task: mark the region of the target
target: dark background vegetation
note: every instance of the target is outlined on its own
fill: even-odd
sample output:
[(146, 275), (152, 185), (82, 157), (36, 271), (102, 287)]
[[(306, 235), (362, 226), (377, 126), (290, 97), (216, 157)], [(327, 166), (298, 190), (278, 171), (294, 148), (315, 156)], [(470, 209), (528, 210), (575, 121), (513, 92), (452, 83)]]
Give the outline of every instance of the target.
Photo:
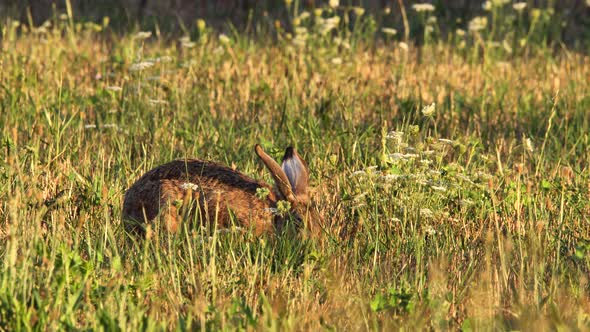
[[(219, 30), (226, 30), (233, 26), (239, 31), (250, 33), (273, 30), (278, 19), (288, 30), (288, 13), (284, 1), (256, 0), (120, 0), (103, 0), (99, 1), (85, 0), (70, 0), (74, 18), (78, 20), (99, 22), (107, 15), (110, 19), (112, 29), (122, 32), (137, 29), (150, 29), (157, 26), (160, 31), (172, 34), (177, 34), (194, 26), (195, 20), (201, 18), (206, 20), (207, 24)], [(340, 6), (361, 6), (378, 20), (398, 29), (400, 38), (404, 37), (401, 6), (404, 6), (410, 22), (417, 22), (412, 17), (418, 14), (411, 8), (412, 4), (427, 2), (435, 5), (439, 26), (444, 33), (453, 31), (457, 28), (465, 29), (470, 19), (476, 16), (485, 14), (480, 0), (445, 0), (423, 1), (395, 0), (340, 0)], [(571, 47), (587, 46), (590, 36), (590, 7), (585, 0), (527, 0), (527, 10), (538, 9), (549, 10), (553, 30), (547, 37), (547, 42), (554, 44), (564, 43)], [(3, 18), (10, 17), (38, 25), (50, 18), (56, 13), (64, 13), (67, 9), (67, 2), (63, 0), (0, 0), (0, 14)], [(301, 10), (309, 10), (326, 5), (327, 1), (313, 0), (300, 0), (295, 2)], [(419, 43), (420, 29), (412, 29), (410, 37)], [(389, 14), (385, 15), (385, 8), (390, 8)], [(254, 26), (259, 29), (247, 29)]]

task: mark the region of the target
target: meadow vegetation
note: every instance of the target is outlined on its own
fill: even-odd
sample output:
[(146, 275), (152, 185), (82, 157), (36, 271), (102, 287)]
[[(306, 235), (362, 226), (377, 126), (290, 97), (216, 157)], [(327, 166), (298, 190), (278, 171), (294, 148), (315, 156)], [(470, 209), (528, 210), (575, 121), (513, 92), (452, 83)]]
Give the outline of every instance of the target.
[[(108, 17), (101, 22), (80, 22), (71, 12), (59, 13), (40, 27), (3, 17), (0, 67), (0, 330), (104, 329), (109, 330), (276, 330), (506, 329), (590, 330), (590, 58), (584, 45), (573, 48), (548, 39), (560, 30), (550, 8), (533, 8), (497, 0), (489, 2), (485, 12), (451, 31), (442, 31), (436, 20), (436, 7), (406, 7), (406, 26), (419, 34), (405, 34), (403, 26), (387, 26), (388, 9), (378, 15), (334, 2), (313, 11), (303, 11), (287, 0), (289, 19), (247, 35), (230, 28), (220, 33), (202, 19), (185, 26), (183, 36), (170, 36), (157, 30), (122, 33), (110, 30)], [(257, 142), (278, 159), (286, 146), (294, 145), (310, 166), (312, 185), (324, 219), (320, 238), (309, 238), (306, 232), (257, 237), (238, 229), (210, 231), (187, 222), (179, 233), (171, 236), (157, 232), (145, 240), (125, 236), (120, 220), (123, 192), (145, 171), (174, 158), (198, 157), (231, 165), (253, 177), (272, 181), (252, 150)]]

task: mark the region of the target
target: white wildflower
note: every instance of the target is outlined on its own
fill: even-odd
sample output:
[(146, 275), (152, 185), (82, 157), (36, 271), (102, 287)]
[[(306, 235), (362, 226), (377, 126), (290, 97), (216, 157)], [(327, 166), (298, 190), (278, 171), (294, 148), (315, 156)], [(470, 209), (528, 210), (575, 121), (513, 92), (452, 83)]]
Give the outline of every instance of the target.
[(118, 125), (116, 124), (110, 123), (106, 123), (108, 124), (105, 124), (101, 127), (106, 128), (112, 128), (117, 129), (118, 127)]
[(382, 175), (381, 178), (383, 180), (386, 182), (392, 182), (396, 180), (402, 179), (403, 177), (402, 175), (394, 174), (385, 174), (387, 175)]
[(297, 27), (296, 26), (295, 31), (296, 36), (306, 36), (307, 38), (308, 31), (306, 27)]
[(334, 58), (333, 57), (331, 61), (332, 63), (333, 64), (338, 65), (342, 64), (342, 58), (338, 57)]
[(152, 105), (165, 104), (169, 103), (165, 100), (153, 99), (149, 99), (148, 102), (149, 103)]
[(426, 117), (431, 117), (433, 116), (435, 112), (435, 108), (436, 104), (433, 102), (432, 104), (425, 106), (422, 110), (422, 114)]
[(432, 183), (431, 182), (421, 178), (419, 178), (416, 180), (416, 184), (423, 186), (428, 186)]
[(360, 7), (354, 7), (353, 10), (357, 16), (362, 16), (364, 14), (365, 10), (364, 8)]
[(230, 43), (230, 39), (227, 35), (223, 34), (220, 34), (219, 37), (220, 44), (221, 43), (226, 45)]
[(88, 124), (84, 125), (84, 128), (87, 129), (95, 129), (96, 127), (96, 125), (94, 124)]
[(333, 8), (335, 8), (339, 6), (339, 0), (329, 0), (329, 6)]
[(173, 60), (171, 56), (167, 55), (163, 55), (163, 56), (157, 58), (151, 59), (148, 61), (157, 62), (171, 62)]
[(474, 32), (479, 31), (484, 29), (487, 25), (487, 17), (483, 17), (479, 16), (481, 17), (476, 17), (471, 20), (468, 25), (468, 30)]
[(426, 218), (430, 218), (434, 216), (434, 214), (431, 209), (425, 208), (423, 208), (419, 210), (421, 216)]
[(139, 31), (134, 37), (134, 39), (143, 40), (147, 39), (147, 38), (151, 37), (152, 33), (151, 31)]
[(416, 12), (431, 12), (435, 10), (435, 6), (429, 3), (419, 3), (417, 4), (413, 4), (412, 7)]
[(122, 88), (118, 86), (108, 86), (107, 85), (106, 90), (118, 92), (118, 91), (122, 91)]
[(199, 186), (196, 184), (188, 182), (186, 182), (182, 184), (181, 183), (180, 188), (184, 190), (190, 190), (188, 189), (195, 191), (199, 189)]
[(307, 37), (306, 35), (297, 35), (292, 41), (294, 45), (298, 46), (300, 47), (305, 46), (306, 41)]
[(453, 144), (453, 141), (449, 139), (439, 138), (438, 140), (439, 142), (451, 145)]
[(431, 186), (432, 189), (436, 191), (442, 192), (446, 192), (447, 190), (447, 188), (443, 186)]
[(479, 171), (476, 174), (476, 176), (482, 180), (488, 180), (493, 179), (493, 176), (489, 174)]
[(333, 16), (335, 17), (328, 18), (321, 21), (320, 32), (320, 34), (325, 35), (329, 32), (337, 27), (340, 22), (340, 17), (338, 16)]
[(397, 30), (393, 28), (384, 27), (380, 30), (384, 33), (389, 35), (393, 35), (392, 36), (397, 34)]
[(297, 17), (301, 20), (304, 20), (310, 17), (310, 13), (308, 11), (304, 11)]
[(392, 153), (394, 154), (389, 154), (388, 157), (389, 158), (392, 160), (404, 160), (413, 159), (419, 157), (419, 155), (414, 153), (408, 153), (404, 154), (400, 153)]
[(424, 165), (429, 165), (433, 163), (433, 161), (425, 159), (421, 159), (423, 160), (420, 160), (420, 163)]
[[(190, 68), (194, 66), (195, 64), (196, 66), (196, 61), (194, 60), (190, 60), (181, 64), (181, 67), (186, 68)], [(222, 53), (223, 52), (223, 48), (219, 47), (217, 47), (222, 49)], [(215, 52), (215, 51), (216, 50), (212, 51)]]
[(392, 131), (388, 133), (387, 132), (386, 139), (394, 140), (395, 144), (401, 144), (403, 140), (403, 137), (404, 133), (400, 131)]
[(431, 225), (427, 225), (425, 229), (426, 234), (430, 236), (436, 235), (437, 232), (436, 231)]
[(407, 52), (409, 49), (409, 48), (408, 44), (404, 42), (400, 42), (399, 45), (399, 46), (402, 50)]
[(532, 153), (534, 150), (533, 144), (531, 139), (530, 138), (526, 138), (524, 141), (527, 152), (528, 151)]
[(512, 54), (513, 50), (508, 41), (507, 40), (503, 40), (502, 45), (502, 46), (507, 53)]
[(468, 206), (474, 205), (475, 203), (474, 201), (468, 198), (464, 199), (461, 199), (460, 201), (460, 205), (465, 207)]
[(514, 10), (518, 11), (516, 12), (520, 12), (522, 11), (527, 7), (527, 3), (525, 2), (517, 2), (512, 5)]
[(366, 175), (366, 171), (362, 170), (356, 170), (358, 171), (353, 171), (355, 172), (351, 173), (351, 176), (355, 176)]
[(129, 69), (131, 71), (141, 71), (148, 68), (152, 67), (154, 64), (153, 62), (147, 61), (143, 61), (141, 62), (132, 64)]
[(400, 219), (396, 217), (393, 217), (389, 220), (392, 222), (397, 223), (401, 222), (401, 219)]
[(196, 43), (189, 40), (188, 41), (182, 42), (181, 43), (181, 47), (184, 48), (192, 48), (196, 46)]
[(387, 139), (399, 139), (403, 138), (404, 132), (402, 131), (390, 131), (386, 136)]
[(461, 180), (467, 182), (471, 184), (474, 184), (474, 182), (467, 176), (463, 174), (456, 174), (456, 177)]

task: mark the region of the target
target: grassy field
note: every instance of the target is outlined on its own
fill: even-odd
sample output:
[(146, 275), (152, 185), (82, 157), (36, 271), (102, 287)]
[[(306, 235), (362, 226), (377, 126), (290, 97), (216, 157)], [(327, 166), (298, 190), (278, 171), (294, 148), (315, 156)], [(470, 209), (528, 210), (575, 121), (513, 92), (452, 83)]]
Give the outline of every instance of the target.
[[(289, 10), (289, 24), (277, 22), (272, 31), (220, 33), (201, 20), (187, 26), (184, 38), (171, 37), (157, 31), (118, 34), (109, 29), (109, 22), (85, 23), (65, 12), (37, 28), (8, 19), (3, 22), (0, 69), (0, 330), (104, 329), (109, 330), (388, 330), (395, 329), (534, 330), (590, 330), (590, 58), (585, 51), (546, 40), (556, 28), (549, 10), (493, 4), (483, 16), (463, 24), (463, 28), (444, 35), (429, 8), (406, 8), (410, 28), (421, 33), (419, 47), (402, 33), (387, 28), (384, 11), (378, 19), (359, 8), (338, 7), (304, 13)], [(320, 238), (309, 238), (305, 233), (257, 237), (242, 231), (209, 232), (188, 225), (177, 235), (162, 234), (143, 240), (127, 237), (120, 223), (123, 192), (144, 172), (173, 158), (198, 157), (232, 165), (252, 177), (272, 181), (252, 150), (258, 142), (277, 159), (288, 145), (295, 145), (310, 166), (314, 198), (320, 203), (323, 220)]]

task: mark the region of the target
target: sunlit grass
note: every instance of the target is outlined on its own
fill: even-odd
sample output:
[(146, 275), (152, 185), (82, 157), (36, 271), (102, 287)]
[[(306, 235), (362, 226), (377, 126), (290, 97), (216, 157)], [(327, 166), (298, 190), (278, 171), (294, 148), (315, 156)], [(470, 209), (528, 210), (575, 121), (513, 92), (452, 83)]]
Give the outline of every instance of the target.
[[(119, 36), (108, 29), (108, 19), (99, 25), (79, 23), (65, 14), (35, 29), (8, 19), (3, 28), (0, 80), (1, 133), (0, 166), (0, 329), (216, 329), (344, 330), (408, 328), (523, 329), (590, 329), (590, 184), (589, 161), (590, 57), (564, 48), (554, 52), (541, 38), (552, 29), (550, 14), (494, 2), (484, 20), (467, 22), (460, 32), (443, 42), (432, 10), (406, 7), (414, 27), (423, 33), (423, 45), (417, 46), (362, 10), (331, 1), (331, 6), (305, 14), (290, 8), (292, 29), (277, 24), (276, 33), (268, 38), (252, 38), (238, 32), (218, 34), (201, 19), (182, 37), (173, 40), (148, 31)], [(270, 183), (270, 177), (252, 152), (255, 144), (262, 143), (275, 158), (287, 145), (295, 145), (310, 166), (314, 195), (319, 198), (324, 221), (319, 239), (308, 239), (305, 234), (258, 238), (238, 230), (210, 232), (187, 223), (176, 236), (159, 233), (145, 241), (125, 236), (120, 221), (123, 192), (145, 171), (173, 158), (195, 157), (219, 161)], [(501, 30), (504, 20), (514, 23), (511, 30)], [(518, 23), (526, 14), (530, 21)]]

